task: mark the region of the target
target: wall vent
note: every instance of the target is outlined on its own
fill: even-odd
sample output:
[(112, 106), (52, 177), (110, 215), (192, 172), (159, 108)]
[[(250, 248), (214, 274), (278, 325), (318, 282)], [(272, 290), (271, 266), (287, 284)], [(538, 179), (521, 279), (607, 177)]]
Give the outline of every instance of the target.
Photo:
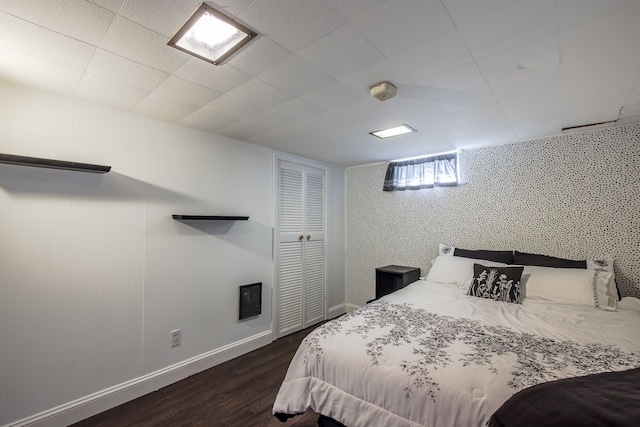
[(241, 320), (261, 314), (262, 282), (240, 286), (239, 297), (239, 319)]

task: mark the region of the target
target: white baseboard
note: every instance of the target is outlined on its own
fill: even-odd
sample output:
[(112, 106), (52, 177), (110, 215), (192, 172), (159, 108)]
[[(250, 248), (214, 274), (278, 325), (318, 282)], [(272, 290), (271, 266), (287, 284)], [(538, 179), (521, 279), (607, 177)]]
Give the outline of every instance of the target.
[(264, 346), (272, 342), (272, 331), (270, 330), (230, 344), (151, 373), (70, 402), (29, 417), (8, 424), (3, 427), (56, 427), (72, 424), (149, 393), (237, 357)]
[(346, 313), (345, 305), (344, 303), (329, 308), (328, 311), (327, 315), (327, 319), (332, 319)]
[(353, 304), (347, 303), (345, 305), (346, 312), (351, 312), (356, 310), (360, 308), (361, 308), (361, 306)]

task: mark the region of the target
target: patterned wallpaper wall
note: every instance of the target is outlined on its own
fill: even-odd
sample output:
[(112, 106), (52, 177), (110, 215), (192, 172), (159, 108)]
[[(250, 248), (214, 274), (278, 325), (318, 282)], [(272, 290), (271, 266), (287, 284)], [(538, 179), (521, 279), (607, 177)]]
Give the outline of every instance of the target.
[(391, 264), (420, 267), (424, 276), (427, 272), (431, 261), (437, 254), (438, 243), (445, 243), (468, 249), (510, 249), (576, 259), (611, 257), (616, 259), (615, 269), (617, 282), (623, 296), (640, 296), (640, 124), (636, 124), (465, 151), (460, 154), (460, 185), (456, 187), (437, 188), (402, 192), (383, 192), (382, 187), (387, 164), (379, 164), (349, 168), (346, 173), (347, 203), (347, 271), (346, 300), (348, 304), (362, 305), (375, 295), (375, 268)]

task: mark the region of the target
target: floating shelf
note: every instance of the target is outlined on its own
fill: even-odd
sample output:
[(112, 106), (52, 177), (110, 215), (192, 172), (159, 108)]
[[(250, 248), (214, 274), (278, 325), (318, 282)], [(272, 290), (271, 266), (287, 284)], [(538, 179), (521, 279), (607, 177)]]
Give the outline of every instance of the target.
[(173, 214), (172, 217), (176, 220), (235, 220), (248, 220), (250, 216), (230, 216), (196, 215), (183, 215)]
[(110, 171), (111, 166), (107, 166), (74, 162), (48, 159), (24, 156), (7, 154), (0, 154), (0, 163), (45, 168), (87, 172), (103, 174)]

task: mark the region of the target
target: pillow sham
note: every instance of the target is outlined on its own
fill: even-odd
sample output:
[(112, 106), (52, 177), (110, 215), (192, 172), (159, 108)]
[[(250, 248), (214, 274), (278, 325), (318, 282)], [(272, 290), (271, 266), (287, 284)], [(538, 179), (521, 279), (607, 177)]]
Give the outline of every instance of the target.
[(617, 301), (621, 301), (621, 295), (619, 290), (615, 281), (614, 264), (614, 259), (610, 258), (603, 259), (586, 259), (587, 269), (593, 270), (594, 269), (602, 269), (608, 272), (612, 273), (613, 277), (609, 284), (609, 291), (616, 296)]
[(513, 264), (529, 266), (535, 266), (559, 268), (566, 268), (587, 269), (587, 262), (584, 260), (572, 260), (543, 255), (520, 252), (516, 250), (513, 256)]
[[(465, 284), (465, 292), (474, 276), (474, 264), (478, 261), (468, 258), (442, 255), (435, 258), (429, 271), (426, 277), (427, 281), (444, 284), (454, 283), (455, 284)], [(506, 267), (506, 264), (486, 261), (482, 263), (489, 266), (502, 267)]]
[(481, 250), (471, 250), (454, 247), (449, 245), (439, 244), (439, 255), (448, 256), (453, 256), (492, 261), (507, 264), (513, 264), (513, 251)]
[(611, 292), (611, 287), (610, 283), (613, 279), (613, 273), (600, 269), (585, 269), (530, 266), (525, 266), (523, 273), (523, 299), (533, 299), (575, 304), (587, 305), (606, 310), (615, 311), (617, 300), (615, 294)]
[(439, 256), (453, 256), (453, 253), (455, 249), (456, 248), (450, 245), (446, 245), (441, 243), (439, 245)]
[(521, 304), (520, 283), (524, 267), (523, 266), (493, 267), (475, 263), (473, 268), (474, 270), (474, 275), (467, 294), (472, 296), (513, 303)]

